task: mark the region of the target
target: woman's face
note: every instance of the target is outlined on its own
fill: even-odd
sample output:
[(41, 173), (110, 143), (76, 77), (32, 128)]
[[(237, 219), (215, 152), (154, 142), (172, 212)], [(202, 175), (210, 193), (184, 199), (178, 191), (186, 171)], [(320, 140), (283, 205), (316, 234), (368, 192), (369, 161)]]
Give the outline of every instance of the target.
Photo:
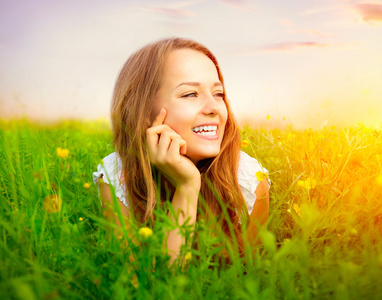
[(154, 101), (153, 113), (156, 117), (161, 108), (165, 108), (167, 113), (164, 123), (168, 125), (182, 137), (187, 142), (187, 149), (186, 156), (196, 164), (200, 160), (217, 156), (220, 152), (220, 148), (224, 133), (225, 126), (227, 119), (227, 110), (224, 99), (224, 93), (223, 86), (219, 79), (217, 70), (214, 64), (207, 56), (200, 52), (190, 49), (179, 49), (171, 52), (165, 64), (159, 90)]

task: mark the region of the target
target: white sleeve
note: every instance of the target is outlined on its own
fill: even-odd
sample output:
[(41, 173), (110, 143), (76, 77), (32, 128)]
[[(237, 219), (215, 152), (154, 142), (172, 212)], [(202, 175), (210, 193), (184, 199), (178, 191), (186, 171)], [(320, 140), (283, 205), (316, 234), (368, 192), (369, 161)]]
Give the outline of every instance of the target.
[[(253, 211), (253, 206), (256, 200), (255, 190), (260, 182), (258, 180), (256, 176), (256, 172), (260, 171), (264, 173), (269, 173), (257, 160), (251, 157), (244, 152), (240, 152), (240, 157), (238, 171), (238, 182), (247, 205), (249, 215)], [(268, 179), (268, 183), (270, 186), (270, 182)]]
[(97, 166), (97, 171), (93, 173), (93, 180), (96, 186), (99, 188), (98, 182), (101, 175), (104, 182), (110, 185), (111, 184), (114, 188), (116, 197), (129, 209), (129, 205), (125, 194), (124, 187), (122, 179), (122, 166), (121, 161), (117, 154), (114, 152), (103, 159), (103, 162)]

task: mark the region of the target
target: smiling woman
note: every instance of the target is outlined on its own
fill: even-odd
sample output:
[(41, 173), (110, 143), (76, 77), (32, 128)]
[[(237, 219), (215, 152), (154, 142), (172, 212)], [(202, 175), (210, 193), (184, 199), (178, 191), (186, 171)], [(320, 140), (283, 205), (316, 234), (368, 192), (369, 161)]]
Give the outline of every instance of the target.
[[(255, 175), (257, 171), (265, 171), (257, 161), (240, 151), (240, 137), (238, 129), (226, 97), (223, 78), (217, 60), (209, 50), (200, 44), (190, 40), (176, 38), (159, 41), (144, 47), (129, 58), (118, 77), (114, 92), (112, 106), (112, 117), (115, 152), (105, 158), (103, 163), (94, 174), (94, 180), (99, 187), (106, 218), (113, 220), (114, 214), (110, 212), (113, 203), (110, 188), (113, 184), (123, 214), (141, 224), (155, 220), (154, 209), (158, 203), (166, 202), (166, 195), (170, 194), (170, 201), (174, 211), (182, 214), (170, 215), (181, 225), (187, 222), (193, 226), (200, 218), (210, 222), (212, 226), (219, 227), (230, 242), (236, 244), (240, 252), (244, 252), (244, 240), (248, 238), (250, 244), (254, 245), (258, 243), (256, 224), (265, 224), (269, 214), (268, 209), (269, 201), (267, 180), (259, 182)], [(164, 242), (173, 261), (179, 256), (181, 247), (185, 244), (186, 238), (180, 234), (179, 228), (168, 231)], [(160, 183), (156, 181), (162, 174), (165, 178)], [(215, 219), (219, 222), (212, 224)]]
[(218, 73), (214, 64), (207, 56), (200, 52), (190, 49), (185, 48), (172, 51), (169, 55), (165, 65), (160, 87), (153, 104), (153, 114), (157, 115), (162, 107), (167, 110), (167, 114), (165, 123), (169, 126), (186, 141), (187, 150), (185, 155), (195, 164), (204, 159), (217, 156), (220, 151), (220, 147), (224, 134), (225, 125), (227, 121), (227, 108), (224, 99), (224, 89), (222, 84), (219, 79)]

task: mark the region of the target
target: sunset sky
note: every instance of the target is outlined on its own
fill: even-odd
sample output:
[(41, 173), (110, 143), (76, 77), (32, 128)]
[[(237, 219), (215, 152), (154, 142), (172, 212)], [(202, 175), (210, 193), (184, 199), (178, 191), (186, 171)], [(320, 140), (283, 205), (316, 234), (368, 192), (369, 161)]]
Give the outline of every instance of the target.
[(376, 126), (382, 122), (382, 1), (302, 0), (235, 1), (231, 0), (196, 1), (98, 0), (67, 1), (47, 0), (22, 1), (0, 0), (0, 117), (27, 115), (32, 119), (49, 120), (63, 118), (77, 118), (88, 119), (109, 118), (110, 102), (115, 80), (126, 59), (134, 52), (146, 44), (162, 38), (177, 36), (194, 39), (208, 47), (217, 57), (225, 78), (227, 94), (237, 118), (242, 121), (250, 121), (256, 124), (265, 122), (267, 114), (272, 118), (267, 122), (282, 123), (284, 117), (298, 128), (346, 125), (363, 122), (368, 126)]

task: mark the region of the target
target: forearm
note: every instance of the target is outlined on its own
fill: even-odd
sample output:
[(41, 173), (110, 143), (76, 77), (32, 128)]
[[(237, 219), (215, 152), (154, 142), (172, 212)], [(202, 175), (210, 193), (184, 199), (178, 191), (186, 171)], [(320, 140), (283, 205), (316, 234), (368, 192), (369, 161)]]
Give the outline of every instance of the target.
[[(172, 206), (177, 217), (179, 225), (181, 226), (188, 220), (187, 225), (195, 225), (197, 215), (198, 197), (200, 186), (201, 185), (195, 184), (191, 185), (186, 185), (176, 188), (172, 201)], [(171, 262), (173, 262), (179, 255), (181, 247), (185, 244), (186, 240), (181, 234), (179, 228), (176, 228), (172, 230), (167, 232), (166, 237), (167, 237), (164, 243), (167, 247), (169, 254), (171, 257)], [(169, 212), (168, 216), (175, 220), (174, 216)]]
[(259, 237), (259, 228), (265, 224), (260, 219), (258, 215), (256, 210), (254, 208), (254, 211), (250, 214), (249, 219), (249, 225), (247, 229), (247, 238), (249, 243), (251, 247), (254, 247), (262, 243)]
[(257, 200), (254, 204), (253, 209), (249, 217), (249, 226), (247, 230), (247, 237), (249, 242), (251, 246), (255, 246), (261, 243), (258, 234), (260, 226), (266, 226), (269, 215), (269, 195), (268, 182), (264, 181), (260, 183), (255, 192)]

